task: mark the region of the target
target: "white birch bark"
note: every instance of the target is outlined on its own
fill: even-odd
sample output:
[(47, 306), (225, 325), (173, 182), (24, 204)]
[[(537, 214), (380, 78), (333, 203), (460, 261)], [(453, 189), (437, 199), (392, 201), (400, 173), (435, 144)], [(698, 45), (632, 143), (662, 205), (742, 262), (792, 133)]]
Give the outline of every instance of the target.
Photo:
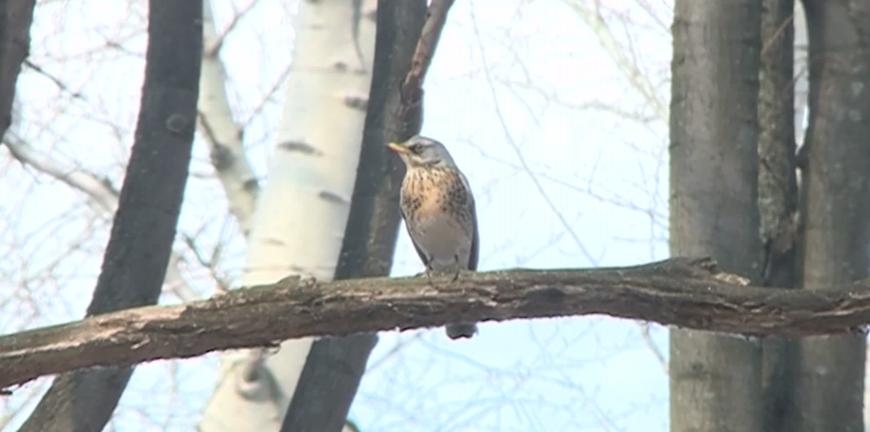
[(220, 47), (222, 42), (216, 32), (210, 2), (206, 2), (203, 12), (204, 44), (204, 52), (202, 62), (198, 107), (199, 113), (198, 125), (208, 144), (213, 165), (227, 197), (230, 211), (236, 219), (243, 234), (247, 237), (250, 233), (259, 187), (256, 176), (245, 155), (239, 127), (234, 120), (226, 91), (226, 70), (219, 57)]
[[(249, 249), (243, 285), (274, 282), (290, 274), (301, 274), (324, 280), (332, 279), (342, 243), (356, 171), (365, 117), (365, 107), (370, 85), (375, 31), (374, 21), (365, 17), (374, 9), (375, 0), (367, 0), (357, 9), (357, 1), (343, 0), (301, 1), (294, 21), (295, 41), (292, 71), (288, 76), (288, 86), (282, 124), (270, 163), (268, 182), (259, 197), (248, 243)], [(278, 431), (313, 340), (297, 340), (283, 343), (275, 355), (253, 351), (237, 360), (224, 362), (223, 375), (204, 413), (200, 428), (203, 432), (226, 431)]]

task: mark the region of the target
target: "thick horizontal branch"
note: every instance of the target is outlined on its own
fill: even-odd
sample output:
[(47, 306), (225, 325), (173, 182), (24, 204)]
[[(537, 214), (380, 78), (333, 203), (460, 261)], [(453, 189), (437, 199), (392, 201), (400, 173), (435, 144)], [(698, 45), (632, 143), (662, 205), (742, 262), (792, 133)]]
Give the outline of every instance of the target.
[(447, 323), (596, 314), (649, 321), (695, 329), (754, 335), (780, 334), (796, 336), (860, 331), (870, 320), (870, 282), (857, 283), (847, 291), (807, 291), (744, 286), (739, 276), (718, 272), (711, 260), (676, 259), (635, 267), (580, 270), (525, 270), (462, 274), (455, 283), (448, 278), (357, 279), (321, 283), (291, 277), (273, 285), (241, 289), (207, 300), (174, 306), (155, 306), (124, 310), (69, 323), (0, 337), (0, 389), (42, 376), (90, 366), (131, 364), (156, 359), (192, 357), (216, 350), (272, 345), (291, 338), (437, 326)]

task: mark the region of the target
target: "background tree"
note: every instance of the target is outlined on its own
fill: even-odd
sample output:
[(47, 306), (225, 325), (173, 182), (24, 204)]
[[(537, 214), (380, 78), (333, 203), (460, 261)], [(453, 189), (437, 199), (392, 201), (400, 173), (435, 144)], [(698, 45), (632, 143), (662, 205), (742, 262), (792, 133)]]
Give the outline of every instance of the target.
[[(870, 5), (859, 2), (805, 1), (809, 40), (809, 122), (801, 160), (802, 185), (800, 209), (802, 219), (801, 260), (801, 286), (805, 289), (822, 289), (832, 283), (868, 277), (867, 247), (870, 242), (870, 227), (866, 222), (870, 216), (870, 153), (866, 138), (870, 128), (865, 120), (870, 114), (870, 94), (863, 90), (870, 82), (865, 70), (870, 66), (870, 19)], [(795, 381), (795, 408), (791, 413), (790, 431), (827, 430), (864, 431), (863, 408), (866, 336), (860, 333), (850, 336), (809, 338), (799, 341), (800, 358)]]
[[(757, 113), (761, 10), (759, 2), (703, 2), (677, 0), (674, 19), (674, 43), (671, 109), (671, 253), (677, 256), (713, 255), (727, 269), (759, 281), (762, 262), (757, 201), (758, 158), (757, 153)], [(720, 335), (672, 329), (670, 350), (671, 406), (671, 430), (676, 431), (762, 430), (761, 351), (760, 342)]]
[[(794, 76), (791, 67), (794, 57), (792, 43), (795, 6), (792, 2), (763, 1), (762, 23), (761, 80), (758, 109), (761, 128), (759, 147), (761, 234), (765, 250), (763, 265), (751, 265), (753, 269), (761, 268), (765, 283), (816, 289), (866, 277), (867, 257), (859, 252), (869, 245), (866, 226), (857, 220), (866, 220), (867, 170), (866, 145), (857, 144), (859, 125), (867, 110), (867, 98), (855, 89), (865, 86), (845, 65), (867, 64), (866, 41), (862, 38), (868, 9), (846, 2), (805, 2), (809, 40), (809, 125), (800, 157), (795, 157), (792, 133)], [(737, 361), (742, 348), (694, 341), (689, 345), (703, 353), (700, 361), (678, 348), (682, 338), (672, 337), (672, 403), (672, 417), (672, 430), (726, 430), (735, 426), (729, 412), (742, 411), (740, 430), (820, 430), (864, 430), (862, 415), (866, 342), (863, 332), (847, 336), (808, 337), (798, 341), (764, 340), (764, 361), (761, 376), (755, 368), (756, 354), (749, 354), (753, 341), (740, 341), (747, 353)], [(714, 87), (712, 83), (697, 84), (677, 71), (694, 63), (680, 56), (681, 12), (729, 8), (732, 14), (745, 13), (757, 6), (706, 2), (692, 4), (676, 2), (672, 134), (684, 128), (718, 125), (754, 109), (751, 103), (735, 104), (726, 94), (702, 99), (733, 113), (714, 113), (693, 117), (704, 110), (677, 111), (683, 99), (679, 89), (687, 85), (699, 92)], [(719, 83), (751, 83), (758, 74), (751, 69), (755, 63), (754, 36), (715, 43), (728, 46), (750, 43), (754, 48), (726, 55), (720, 71), (728, 64), (746, 68), (715, 79)], [(736, 387), (716, 385), (705, 388), (706, 399), (678, 384), (688, 378), (704, 377), (704, 367), (723, 373), (737, 373), (729, 379), (742, 383)], [(719, 147), (730, 149), (743, 138), (751, 146), (755, 139), (742, 122), (729, 130), (742, 134), (718, 141)], [(727, 11), (718, 11), (711, 25), (734, 29), (740, 24), (730, 22)], [(739, 178), (720, 173), (726, 185), (735, 180), (754, 181), (756, 174), (738, 170)], [(681, 177), (677, 158), (672, 158), (673, 187)], [(795, 168), (800, 166), (804, 185), (798, 195)], [(701, 415), (703, 420), (686, 420), (685, 412)], [(744, 28), (747, 35), (755, 29), (754, 20)], [(683, 176), (699, 165), (683, 166)], [(671, 209), (681, 200), (679, 190)], [(726, 38), (726, 29), (713, 32)], [(687, 41), (710, 41), (698, 36)], [(767, 412), (757, 413), (762, 401)], [(851, 93), (843, 86), (852, 82)], [(756, 386), (760, 376), (763, 389)], [(756, 209), (744, 209), (746, 215)]]
[[(795, 89), (801, 80), (795, 76), (795, 27), (800, 29), (805, 40), (805, 21), (792, 0), (768, 0), (761, 3), (761, 39), (758, 114), (759, 133), (758, 140), (758, 204), (760, 215), (760, 233), (764, 248), (762, 278), (765, 285), (780, 287), (797, 287), (797, 207), (798, 201), (796, 155), (796, 106)], [(786, 413), (793, 408), (794, 371), (797, 364), (797, 343), (794, 339), (770, 337), (763, 341), (762, 351), (763, 431), (789, 431), (785, 424)], [(798, 121), (803, 133), (802, 118)]]

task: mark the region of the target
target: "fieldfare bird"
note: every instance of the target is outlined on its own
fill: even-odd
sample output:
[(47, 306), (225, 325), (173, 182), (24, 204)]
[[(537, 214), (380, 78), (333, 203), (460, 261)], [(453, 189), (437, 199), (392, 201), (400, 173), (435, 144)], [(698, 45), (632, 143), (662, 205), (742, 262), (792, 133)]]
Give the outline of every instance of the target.
[[(445, 146), (436, 140), (420, 136), (415, 136), (403, 143), (390, 143), (389, 148), (400, 156), (406, 167), (406, 172), (401, 186), (400, 207), (408, 232), (418, 254), (425, 266), (427, 275), (438, 274), (452, 274), (455, 280), (462, 270), (477, 270), (479, 243), (475, 207), (471, 189), (465, 177), (457, 167)], [(472, 337), (478, 329), (473, 322), (446, 325), (446, 334), (452, 339)]]

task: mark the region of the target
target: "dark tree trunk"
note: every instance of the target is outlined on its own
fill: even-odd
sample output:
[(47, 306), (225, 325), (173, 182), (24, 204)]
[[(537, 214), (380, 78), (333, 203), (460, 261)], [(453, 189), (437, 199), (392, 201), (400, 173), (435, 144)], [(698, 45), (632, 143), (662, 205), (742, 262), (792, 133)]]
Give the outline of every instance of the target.
[[(674, 47), (672, 67), (670, 206), (670, 242), (672, 255), (713, 255), (726, 270), (760, 280), (762, 260), (757, 201), (757, 108), (760, 38), (760, 6), (758, 0), (707, 1), (677, 0), (673, 27)], [(671, 431), (733, 431), (750, 432), (762, 430), (761, 353), (759, 342), (729, 336), (672, 329), (670, 343)]]
[[(157, 303), (170, 254), (188, 172), (195, 123), (202, 42), (202, 3), (197, 1), (151, 0), (149, 4), (149, 42), (146, 57), (146, 70), (136, 134), (101, 272), (87, 314), (95, 315), (132, 307)], [(22, 428), (23, 431), (101, 431), (108, 421), (132, 373), (132, 368), (111, 367), (79, 371), (58, 376), (55, 381)]]
[(29, 34), (35, 2), (34, 0), (0, 0), (0, 140), (4, 136), (11, 123), (11, 113), (17, 79), (21, 69), (21, 65), (28, 53), (30, 42)]
[[(805, 142), (801, 212), (803, 225), (802, 264), (802, 287), (817, 291), (831, 284), (868, 277), (870, 234), (870, 98), (870, 2), (863, 0), (805, 0), (809, 35), (810, 89), (809, 103), (810, 121)], [(795, 384), (797, 409), (791, 413), (789, 431), (837, 431), (852, 432), (864, 430), (862, 413), (866, 338), (862, 333), (852, 336), (813, 337), (799, 341), (800, 361)]]
[[(395, 125), (403, 123), (399, 111), (400, 97), (398, 91), (407, 73), (426, 14), (426, 0), (379, 0), (377, 8), (376, 42), (373, 75), (360, 158), (349, 217), (335, 277), (341, 279), (389, 275), (400, 221), (398, 197), (402, 174), (399, 161), (387, 153), (385, 143), (398, 138)], [(326, 338), (313, 342), (281, 428), (285, 432), (337, 432), (341, 430), (365, 369), (368, 358), (377, 341), (376, 334), (367, 333), (339, 338)]]
[[(797, 208), (798, 198), (796, 177), (794, 123), (794, 0), (763, 0), (762, 5), (760, 75), (758, 108), (759, 128), (758, 148), (759, 158), (759, 192), (758, 203), (761, 219), (761, 233), (765, 255), (762, 283), (766, 286), (793, 288), (797, 286), (796, 252), (797, 248)], [(763, 340), (762, 384), (764, 399), (764, 432), (787, 432), (784, 422), (788, 410), (793, 408), (792, 398), (797, 349), (797, 342), (792, 339), (773, 336)]]

